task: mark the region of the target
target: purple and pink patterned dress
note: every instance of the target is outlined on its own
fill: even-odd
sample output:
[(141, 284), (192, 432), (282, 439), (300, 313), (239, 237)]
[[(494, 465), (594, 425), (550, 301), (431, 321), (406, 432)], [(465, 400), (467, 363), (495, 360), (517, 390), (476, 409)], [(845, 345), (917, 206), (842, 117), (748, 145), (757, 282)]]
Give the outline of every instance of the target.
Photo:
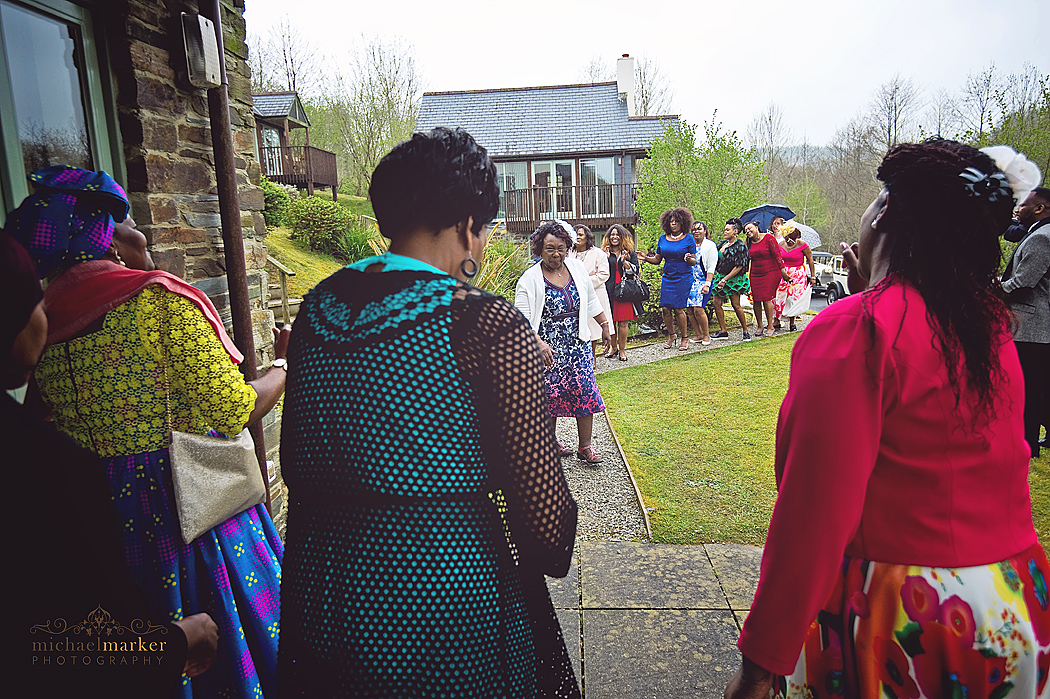
[(551, 417), (585, 417), (606, 410), (595, 381), (593, 352), (590, 343), (579, 339), (580, 296), (571, 278), (565, 287), (559, 287), (545, 278), (545, 302), (538, 330), (539, 335), (554, 350), (554, 365), (545, 369), (544, 374)]

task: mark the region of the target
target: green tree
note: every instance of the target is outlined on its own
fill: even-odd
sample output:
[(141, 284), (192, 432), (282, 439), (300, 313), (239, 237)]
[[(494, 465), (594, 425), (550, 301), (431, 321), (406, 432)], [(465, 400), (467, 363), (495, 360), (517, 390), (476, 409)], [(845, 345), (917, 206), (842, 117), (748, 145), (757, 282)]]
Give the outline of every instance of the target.
[(807, 178), (794, 183), (785, 194), (784, 202), (796, 215), (796, 220), (812, 227), (819, 232), (827, 232), (832, 222), (829, 202), (817, 183)]
[[(661, 232), (659, 225), (660, 215), (666, 210), (681, 206), (689, 209), (696, 220), (704, 220), (717, 235), (726, 219), (738, 216), (745, 210), (759, 203), (767, 185), (757, 150), (745, 147), (735, 131), (725, 131), (716, 114), (704, 125), (702, 142), (696, 142), (696, 127), (685, 122), (664, 122), (664, 133), (653, 141), (646, 159), (641, 162), (638, 180), (640, 184), (636, 205), (641, 221), (639, 228), (639, 250), (654, 248)], [(645, 264), (642, 274), (653, 292), (644, 319), (650, 325), (658, 323), (659, 299), (659, 270)]]

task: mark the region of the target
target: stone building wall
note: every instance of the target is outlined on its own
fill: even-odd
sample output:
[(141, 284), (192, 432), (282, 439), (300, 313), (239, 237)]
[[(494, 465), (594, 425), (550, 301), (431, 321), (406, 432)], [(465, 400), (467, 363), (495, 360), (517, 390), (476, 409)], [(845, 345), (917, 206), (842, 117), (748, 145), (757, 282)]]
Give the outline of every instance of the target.
[[(230, 314), (207, 96), (206, 90), (192, 88), (179, 73), (184, 70), (180, 12), (199, 13), (196, 0), (126, 0), (123, 13), (106, 13), (107, 44), (115, 86), (118, 123), (122, 141), (133, 218), (149, 240), (152, 256), (159, 268), (184, 278), (210, 296), (230, 330)], [(273, 314), (267, 309), (266, 230), (261, 212), (264, 201), (254, 143), (254, 123), (242, 0), (221, 0), (236, 171), (258, 366), (267, 366), (272, 359)], [(277, 478), (270, 483), (274, 517), (283, 533), (286, 493), (278, 468), (279, 424), (273, 412), (263, 420), (268, 456), (277, 466)]]

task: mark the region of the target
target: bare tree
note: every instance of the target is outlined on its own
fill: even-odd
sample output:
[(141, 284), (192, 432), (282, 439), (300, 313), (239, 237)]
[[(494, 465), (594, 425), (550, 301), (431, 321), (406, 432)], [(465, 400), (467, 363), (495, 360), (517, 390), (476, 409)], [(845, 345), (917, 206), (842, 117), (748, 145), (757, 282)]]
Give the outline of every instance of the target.
[(921, 105), (918, 91), (911, 79), (906, 79), (897, 73), (891, 80), (885, 83), (876, 90), (870, 106), (869, 112), (875, 132), (879, 149), (885, 152), (907, 138), (911, 133), (913, 122)]
[(670, 113), (674, 93), (668, 79), (655, 60), (644, 55), (637, 58), (635, 73), (635, 106), (637, 115), (658, 115)]
[(310, 96), (319, 89), (324, 79), (321, 55), (315, 43), (306, 37), (288, 15), (284, 15), (265, 35), (250, 34), (247, 41), (249, 45), (249, 64), (252, 74), (252, 89), (257, 92), (284, 90), (296, 92), (303, 96)]
[(992, 125), (996, 94), (1000, 87), (1000, 79), (993, 64), (979, 74), (968, 76), (962, 93), (956, 102), (957, 109), (956, 113), (962, 125), (971, 135), (973, 140), (981, 142)]
[(397, 37), (387, 40), (362, 37), (362, 43), (352, 56), (348, 74), (337, 76), (332, 87), (322, 101), (323, 107), (336, 122), (340, 148), (350, 164), (350, 176), (356, 183), (358, 194), (367, 191), (372, 172), (380, 159), (397, 143), (410, 137), (413, 132), (422, 94), (422, 80), (416, 68), (413, 48)]
[(856, 239), (860, 218), (869, 203), (878, 193), (880, 187), (875, 176), (881, 155), (881, 138), (865, 115), (858, 115), (836, 133), (831, 145), (830, 174), (825, 189), (829, 198), (831, 227), (827, 243), (848, 242)]
[(581, 83), (596, 83), (612, 81), (617, 79), (616, 73), (615, 64), (608, 61), (600, 54), (596, 54), (592, 55), (587, 65), (579, 72), (579, 78)]
[(763, 163), (764, 172), (768, 179), (766, 197), (771, 198), (780, 193), (781, 176), (784, 169), (783, 153), (791, 136), (785, 123), (782, 109), (774, 102), (770, 102), (766, 109), (757, 115), (747, 129), (746, 140), (749, 146), (757, 150)]
[(935, 94), (924, 113), (923, 119), (926, 123), (922, 125), (921, 130), (924, 135), (938, 135), (948, 138), (954, 137), (959, 129), (958, 108), (955, 99), (948, 90), (942, 89)]

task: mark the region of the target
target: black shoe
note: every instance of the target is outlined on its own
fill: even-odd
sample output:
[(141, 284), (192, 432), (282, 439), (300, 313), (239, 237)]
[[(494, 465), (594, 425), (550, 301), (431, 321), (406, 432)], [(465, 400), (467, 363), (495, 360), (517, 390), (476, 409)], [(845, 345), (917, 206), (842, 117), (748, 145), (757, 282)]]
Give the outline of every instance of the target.
[(722, 331), (711, 335), (712, 338), (722, 340), (729, 339), (729, 332)]

